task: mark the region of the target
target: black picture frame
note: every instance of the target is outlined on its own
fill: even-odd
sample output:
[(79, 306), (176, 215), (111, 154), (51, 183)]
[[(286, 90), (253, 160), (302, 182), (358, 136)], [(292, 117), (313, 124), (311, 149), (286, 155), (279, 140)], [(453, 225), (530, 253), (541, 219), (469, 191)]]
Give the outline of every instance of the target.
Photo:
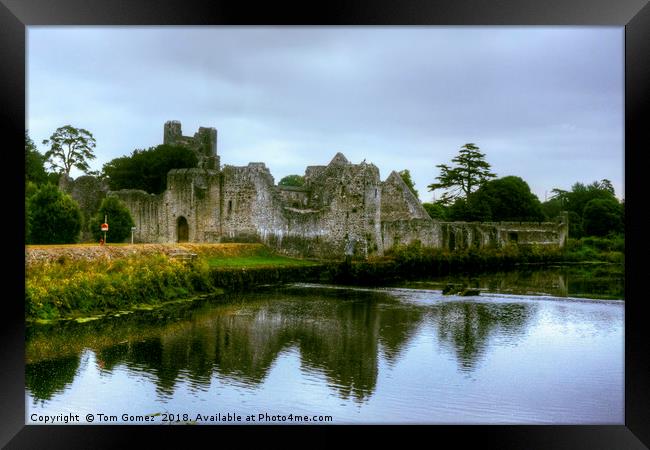
[[(395, 430), (424, 438), (424, 443), (450, 442), (455, 446), (472, 441), (485, 448), (643, 449), (650, 444), (650, 374), (649, 327), (644, 325), (641, 251), (643, 239), (642, 152), (649, 141), (647, 115), (650, 105), (650, 7), (647, 0), (454, 0), (441, 1), (415, 0), (397, 2), (389, 0), (366, 2), (340, 0), (319, 3), (281, 4), (269, 2), (253, 5), (243, 2), (156, 0), (0, 0), (0, 124), (2, 128), (3, 174), (0, 179), (5, 197), (5, 256), (4, 284), (0, 384), (0, 444), (9, 448), (96, 448), (135, 446), (136, 439), (156, 440), (168, 444), (178, 441), (187, 445), (197, 439), (214, 439), (215, 445), (225, 445), (225, 435), (236, 433), (239, 445), (251, 437), (264, 439), (273, 431), (296, 432), (307, 437), (302, 445), (311, 445), (315, 440), (336, 445), (339, 441), (330, 434), (342, 429), (381, 439)], [(480, 426), (339, 427), (335, 426), (265, 427), (244, 427), (54, 426), (25, 425), (24, 340), (24, 255), (24, 192), (23, 163), (19, 150), (23, 144), (26, 112), (25, 93), (25, 27), (32, 25), (259, 25), (579, 25), (625, 26), (625, 144), (626, 238), (629, 243), (626, 250), (625, 328), (625, 425), (615, 426)], [(16, 207), (9, 208), (6, 204), (9, 198), (16, 201)]]

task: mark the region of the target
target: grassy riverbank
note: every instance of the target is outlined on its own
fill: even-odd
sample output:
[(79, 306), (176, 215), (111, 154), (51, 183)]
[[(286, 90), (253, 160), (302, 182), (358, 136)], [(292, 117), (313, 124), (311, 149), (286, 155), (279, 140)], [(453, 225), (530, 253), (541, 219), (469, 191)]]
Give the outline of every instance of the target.
[[(26, 250), (26, 316), (28, 320), (50, 320), (63, 318), (88, 317), (111, 312), (158, 307), (167, 302), (223, 292), (223, 288), (236, 290), (257, 285), (319, 279), (321, 266), (317, 263), (273, 254), (269, 249), (259, 244), (171, 245), (116, 245), (28, 246)], [(190, 258), (178, 258), (179, 254)]]
[(48, 320), (90, 316), (136, 309), (148, 309), (160, 306), (167, 302), (188, 299), (201, 295), (252, 288), (256, 286), (292, 282), (325, 282), (356, 285), (384, 285), (395, 282), (428, 278), (457, 273), (474, 273), (510, 270), (523, 264), (545, 265), (583, 262), (624, 263), (624, 241), (591, 238), (570, 242), (566, 249), (509, 246), (501, 248), (472, 249), (455, 252), (445, 250), (425, 248), (415, 244), (395, 249), (384, 256), (363, 261), (322, 263), (277, 255), (261, 244), (186, 244), (31, 246), (26, 247), (26, 319), (31, 320)]
[(75, 316), (85, 316), (110, 311), (128, 310), (137, 307), (153, 306), (164, 302), (213, 291), (215, 287), (211, 282), (209, 268), (206, 262), (200, 259), (189, 264), (162, 254), (132, 256), (116, 259), (101, 258), (93, 261), (73, 260), (49, 261), (28, 265), (26, 271), (26, 315), (28, 319), (52, 319)]

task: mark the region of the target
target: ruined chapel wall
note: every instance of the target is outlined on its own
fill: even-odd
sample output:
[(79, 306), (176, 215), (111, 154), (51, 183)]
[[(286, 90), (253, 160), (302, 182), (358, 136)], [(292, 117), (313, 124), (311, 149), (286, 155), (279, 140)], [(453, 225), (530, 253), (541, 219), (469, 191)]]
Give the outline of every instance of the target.
[[(125, 203), (130, 212), (136, 228), (134, 235), (134, 242), (141, 243), (162, 243), (169, 242), (165, 230), (161, 228), (161, 213), (163, 202), (163, 195), (154, 195), (141, 190), (122, 190), (108, 192), (106, 196), (115, 196)], [(110, 230), (110, 218), (109, 220), (109, 232)]]
[(310, 192), (309, 207), (321, 211), (318, 234), (332, 252), (342, 255), (351, 250), (356, 258), (383, 253), (380, 216), (381, 190), (378, 168), (371, 164), (351, 164), (339, 153), (327, 167), (313, 170), (307, 178), (305, 186)]
[(265, 243), (271, 238), (276, 239), (283, 236), (286, 232), (286, 220), (282, 212), (283, 202), (275, 187), (274, 180), (268, 169), (263, 163), (251, 163), (245, 167), (224, 166), (222, 173), (223, 178), (221, 212), (222, 210), (222, 232), (225, 240), (242, 239), (260, 240)]
[(195, 168), (190, 169), (174, 169), (169, 172), (167, 178), (167, 189), (164, 194), (163, 201), (164, 205), (161, 209), (161, 233), (167, 237), (168, 242), (176, 242), (178, 238), (178, 224), (179, 218), (184, 217), (188, 224), (189, 242), (217, 242), (220, 234), (219, 221), (220, 177), (217, 171)]
[(428, 214), (419, 201), (411, 191), (398, 173), (393, 171), (386, 180), (381, 185), (382, 192), (381, 211), (381, 221), (390, 221), (410, 219), (420, 219), (431, 220)]

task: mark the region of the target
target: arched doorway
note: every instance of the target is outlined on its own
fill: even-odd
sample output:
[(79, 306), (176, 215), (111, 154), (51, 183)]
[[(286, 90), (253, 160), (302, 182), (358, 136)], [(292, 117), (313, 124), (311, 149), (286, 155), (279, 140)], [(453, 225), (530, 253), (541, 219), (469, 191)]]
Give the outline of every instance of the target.
[(177, 219), (177, 242), (188, 242), (189, 238), (189, 228), (187, 220), (182, 216)]

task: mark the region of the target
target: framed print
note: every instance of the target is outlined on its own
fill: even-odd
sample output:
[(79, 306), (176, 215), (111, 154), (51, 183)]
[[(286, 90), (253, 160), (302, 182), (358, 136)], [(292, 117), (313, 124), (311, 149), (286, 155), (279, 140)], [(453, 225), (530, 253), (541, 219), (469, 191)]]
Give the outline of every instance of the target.
[[(248, 8), (225, 2), (2, 1), (0, 5), (5, 148), (4, 193), (17, 204), (6, 213), (9, 292), (5, 303), (2, 443), (8, 448), (125, 446), (137, 435), (187, 438), (190, 434), (257, 433), (418, 432), (464, 443), (473, 438), (490, 448), (642, 448), (650, 443), (647, 340), (641, 309), (642, 147), (648, 138), (642, 117), (648, 110), (650, 8), (645, 1), (551, 2), (412, 2), (407, 5), (330, 3), (311, 9), (271, 7)], [(25, 161), (16, 155), (25, 141)]]

